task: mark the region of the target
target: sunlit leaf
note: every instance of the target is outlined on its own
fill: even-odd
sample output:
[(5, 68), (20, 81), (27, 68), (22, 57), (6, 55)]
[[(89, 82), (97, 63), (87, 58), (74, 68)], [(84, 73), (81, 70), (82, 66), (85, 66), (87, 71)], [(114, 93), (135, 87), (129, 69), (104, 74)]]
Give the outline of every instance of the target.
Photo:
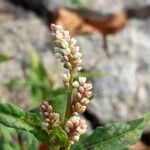
[(8, 127), (12, 127), (13, 128), (27, 131), (31, 133), (38, 139), (46, 143), (49, 143), (49, 136), (46, 131), (42, 130), (40, 126), (40, 123), (41, 121), (39, 117), (32, 113), (25, 112), (19, 108), (11, 104), (1, 103), (0, 104), (0, 123)]
[(74, 150), (78, 149), (79, 150), (84, 150), (88, 149), (97, 150), (122, 150), (126, 148), (130, 145), (135, 143), (139, 140), (145, 126), (149, 123), (150, 117), (150, 113), (147, 113), (144, 117), (144, 118), (134, 120), (127, 123), (116, 123), (108, 124), (105, 126), (101, 127), (97, 127), (95, 131), (88, 137), (83, 140), (80, 141), (73, 145), (72, 149)]

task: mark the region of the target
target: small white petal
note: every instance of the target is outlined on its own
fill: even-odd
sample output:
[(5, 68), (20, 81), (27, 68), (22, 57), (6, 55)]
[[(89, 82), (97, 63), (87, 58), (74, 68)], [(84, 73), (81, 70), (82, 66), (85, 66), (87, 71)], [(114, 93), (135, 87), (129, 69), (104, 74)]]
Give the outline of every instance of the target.
[(79, 86), (79, 85), (78, 81), (75, 81), (72, 83), (73, 87), (78, 88)]
[(48, 122), (51, 120), (48, 118), (45, 119), (47, 123)]
[(66, 40), (62, 40), (62, 43), (61, 44), (63, 48), (68, 48), (69, 45), (67, 41)]
[(72, 40), (70, 41), (72, 45), (75, 45), (76, 43), (77, 42), (75, 38), (74, 37), (70, 39)]
[(57, 39), (62, 39), (63, 37), (62, 33), (61, 33), (58, 31), (56, 31), (56, 35), (55, 35)]
[(64, 57), (59, 53), (55, 53), (55, 57), (59, 59), (62, 59)]
[(54, 47), (54, 53), (59, 53), (60, 52), (60, 48), (56, 47)]
[(62, 51), (65, 55), (69, 55), (71, 52), (72, 51), (68, 48), (63, 49)]
[(81, 71), (83, 68), (84, 67), (81, 66), (77, 67), (77, 71)]
[(63, 32), (65, 35), (69, 35), (69, 31), (68, 30), (64, 30)]
[(73, 139), (76, 141), (78, 141), (80, 137), (80, 136), (77, 135), (76, 137), (75, 135)]
[(79, 82), (82, 86), (86, 81), (86, 77), (79, 77)]
[(86, 83), (85, 82), (84, 87), (86, 90), (91, 90), (92, 88), (92, 84)]

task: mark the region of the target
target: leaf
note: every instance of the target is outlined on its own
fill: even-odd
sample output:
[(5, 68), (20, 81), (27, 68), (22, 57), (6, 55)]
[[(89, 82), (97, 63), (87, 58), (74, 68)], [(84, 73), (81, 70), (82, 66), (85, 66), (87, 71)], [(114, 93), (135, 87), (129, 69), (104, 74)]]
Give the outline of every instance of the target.
[(0, 150), (19, 150), (14, 148), (13, 147), (10, 143), (6, 142), (0, 142)]
[(97, 127), (95, 131), (88, 137), (74, 144), (72, 148), (74, 150), (78, 149), (79, 150), (84, 150), (88, 149), (97, 150), (122, 150), (132, 144), (136, 143), (139, 139), (141, 135), (143, 130), (148, 123), (150, 119), (150, 113), (147, 113), (144, 117), (144, 118), (133, 120), (127, 123), (118, 123), (108, 124), (105, 126), (101, 127)]
[(54, 97), (50, 99), (49, 103), (53, 108), (54, 112), (55, 112), (59, 113), (62, 118), (64, 117), (66, 109), (67, 101), (67, 96), (64, 92), (64, 94)]
[(2, 124), (0, 124), (0, 138), (4, 139), (3, 140), (3, 141), (7, 141), (7, 142), (11, 141), (11, 136), (17, 133), (16, 132), (14, 129), (10, 128), (7, 127)]
[(97, 78), (103, 77), (107, 75), (107, 74), (100, 72), (98, 72), (94, 71), (96, 72), (92, 71), (87, 71), (83, 72), (80, 72), (78, 76), (83, 76), (87, 78), (89, 80), (91, 80)]
[(32, 92), (33, 98), (33, 107), (37, 106), (45, 99), (49, 99), (49, 98), (51, 94), (52, 88), (52, 84), (48, 79), (48, 75), (45, 68), (39, 55), (36, 51), (33, 51), (31, 55), (31, 62), (29, 66), (29, 74), (28, 81), (26, 81), (30, 84)]
[(12, 127), (13, 128), (27, 131), (31, 133), (38, 139), (43, 142), (47, 143), (51, 142), (49, 140), (49, 136), (47, 132), (41, 129), (40, 124), (41, 120), (35, 114), (31, 113), (25, 112), (19, 108), (11, 104), (1, 103), (0, 104), (0, 123), (8, 127)]
[(64, 94), (66, 92), (66, 88), (65, 87), (61, 87), (59, 88), (58, 88), (54, 90), (53, 90), (52, 94), (54, 97), (57, 96)]
[(27, 139), (27, 150), (37, 150), (38, 148), (38, 142), (36, 138), (31, 134), (27, 132), (26, 131)]
[[(89, 34), (97, 32), (100, 32), (103, 36), (107, 36), (107, 35), (116, 33), (123, 29), (127, 24), (128, 20), (128, 15), (126, 11), (118, 13), (105, 15), (101, 13), (87, 9), (80, 9), (68, 8), (70, 9), (64, 8), (62, 8), (58, 10), (56, 20), (55, 18), (55, 23), (58, 24), (62, 25), (64, 28), (70, 31), (71, 35), (85, 34)], [(69, 18), (73, 18), (71, 20), (67, 19)], [(76, 1), (77, 2), (76, 0), (72, 0), (72, 1)], [(79, 0), (77, 1), (81, 1), (83, 0)], [(74, 20), (73, 22), (71, 21)]]
[(25, 80), (20, 80), (16, 78), (15, 78), (11, 80), (5, 85), (9, 88), (13, 88), (26, 86), (27, 84)]
[(61, 127), (57, 125), (58, 126), (53, 126), (53, 134), (58, 140), (60, 145), (65, 145), (67, 142), (68, 138), (67, 134)]
[(6, 150), (6, 149), (10, 150), (8, 149), (13, 150), (11, 149), (16, 150), (20, 150), (19, 146), (17, 133), (15, 129), (11, 128), (9, 128), (7, 127), (2, 124), (0, 124), (0, 150)]
[[(59, 95), (55, 97), (51, 97), (49, 101), (48, 100), (49, 103), (52, 107), (54, 112), (59, 113), (62, 119), (64, 117), (66, 109), (67, 100), (67, 96), (64, 92), (64, 94)], [(40, 117), (38, 118), (42, 118), (41, 115), (39, 107), (32, 109), (30, 112), (34, 113)]]
[(46, 77), (47, 77), (47, 73), (42, 62), (40, 57), (36, 51), (34, 50), (33, 52), (32, 50), (31, 59), (30, 67), (31, 71), (30, 69), (31, 73), (31, 77), (36, 80), (37, 79), (42, 79)]
[(8, 56), (4, 54), (0, 53), (0, 62), (8, 61), (9, 60), (13, 58), (10, 56)]

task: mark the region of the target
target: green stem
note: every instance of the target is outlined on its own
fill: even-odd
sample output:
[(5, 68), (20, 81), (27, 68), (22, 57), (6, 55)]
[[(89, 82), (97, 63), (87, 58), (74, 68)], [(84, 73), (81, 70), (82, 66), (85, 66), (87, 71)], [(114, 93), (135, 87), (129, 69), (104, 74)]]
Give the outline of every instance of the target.
[(67, 99), (67, 104), (65, 116), (63, 124), (63, 128), (64, 127), (67, 121), (71, 116), (71, 108), (72, 96), (73, 88), (72, 83), (74, 79), (74, 76), (72, 72), (70, 70), (70, 78), (68, 90)]

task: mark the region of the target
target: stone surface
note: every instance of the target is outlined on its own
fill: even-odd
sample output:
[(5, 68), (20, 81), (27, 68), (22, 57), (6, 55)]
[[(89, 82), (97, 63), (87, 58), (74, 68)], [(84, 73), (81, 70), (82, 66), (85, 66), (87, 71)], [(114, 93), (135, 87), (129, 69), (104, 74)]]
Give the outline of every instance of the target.
[(150, 71), (150, 50), (149, 40), (150, 30), (149, 28), (150, 24), (150, 20), (141, 21), (137, 20), (130, 20), (126, 28), (120, 32), (113, 35), (108, 36), (108, 48), (110, 56), (111, 57), (107, 57), (102, 47), (102, 40), (100, 36), (96, 35), (86, 37), (79, 37), (81, 48), (83, 52), (84, 66), (88, 69), (92, 69), (97, 70), (106, 74), (102, 77), (94, 80), (94, 89), (97, 94), (96, 99), (92, 101), (88, 108), (89, 111), (93, 114), (103, 123), (115, 121), (125, 120), (129, 120), (143, 115), (145, 111), (149, 111), (150, 107)]
[(148, 0), (141, 0), (143, 1), (139, 0), (88, 0), (88, 4), (91, 9), (96, 10), (105, 14), (106, 12), (106, 14), (109, 13), (115, 13), (119, 11), (121, 11), (127, 8), (135, 8), (147, 5), (150, 5), (150, 1)]
[[(114, 121), (127, 120), (144, 115), (142, 114), (150, 109), (149, 97), (150, 97), (150, 47), (149, 43), (150, 29), (150, 20), (130, 20), (128, 25), (122, 31), (107, 37), (108, 43), (108, 50), (111, 57), (107, 57), (106, 53), (103, 49), (102, 37), (98, 34), (95, 34), (87, 36), (78, 36), (79, 44), (83, 53), (84, 67), (88, 70), (96, 70), (104, 73), (104, 76), (93, 81), (94, 85), (94, 89), (97, 94), (97, 96), (88, 107), (88, 111), (98, 118), (100, 122), (104, 123)], [(13, 57), (13, 59), (5, 63), (0, 63), (0, 84), (3, 84), (16, 77), (22, 79), (27, 75), (27, 66), (29, 62), (29, 57), (32, 50), (34, 49), (38, 50), (48, 71), (54, 66), (55, 59), (52, 52), (50, 50), (51, 45), (49, 41), (50, 34), (49, 30), (42, 20), (32, 13), (28, 12), (5, 1), (0, 1), (0, 54), (1, 52)], [(0, 97), (3, 96), (0, 100), (6, 101), (11, 98), (11, 101), (14, 97), (17, 98), (12, 101), (18, 105), (18, 100), (21, 105), (25, 103), (29, 103), (31, 96), (29, 89), (25, 89), (15, 90), (11, 93), (5, 89), (1, 88)], [(115, 5), (114, 0), (104, 1), (102, 2), (111, 4), (107, 9), (107, 5), (103, 5), (104, 9), (101, 9), (105, 14), (105, 10), (110, 10), (111, 5)], [(119, 1), (121, 6), (123, 1)], [(99, 8), (96, 2), (95, 5)], [(91, 8), (96, 6), (91, 5)], [(148, 1), (144, 0), (146, 4)], [(8, 94), (8, 97), (4, 96)], [(129, 1), (126, 1), (127, 4)]]
[[(0, 64), (0, 84), (4, 84), (11, 80), (12, 79), (17, 78), (21, 79), (25, 78), (26, 75), (28, 70), (27, 71), (27, 66), (30, 60), (30, 54), (32, 50), (36, 50), (40, 53), (44, 63), (46, 64), (46, 69), (47, 67), (50, 71), (52, 67), (53, 67), (55, 58), (53, 54), (51, 53), (50, 48), (49, 40), (50, 34), (49, 30), (45, 24), (44, 24), (40, 18), (36, 17), (33, 13), (29, 12), (27, 12), (24, 10), (9, 3), (5, 3), (4, 1), (0, 1), (0, 16), (5, 14), (7, 19), (3, 19), (1, 23), (0, 24), (0, 52), (13, 57), (13, 59), (7, 62), (1, 63)], [(27, 104), (30, 100), (31, 102), (31, 97), (30, 93), (28, 89), (20, 89), (19, 91), (15, 89), (13, 92), (11, 91), (7, 98), (5, 97), (6, 102), (8, 98), (11, 102), (18, 103), (22, 105)], [(7, 18), (11, 13), (12, 18)], [(1, 94), (3, 93), (2, 91)]]

